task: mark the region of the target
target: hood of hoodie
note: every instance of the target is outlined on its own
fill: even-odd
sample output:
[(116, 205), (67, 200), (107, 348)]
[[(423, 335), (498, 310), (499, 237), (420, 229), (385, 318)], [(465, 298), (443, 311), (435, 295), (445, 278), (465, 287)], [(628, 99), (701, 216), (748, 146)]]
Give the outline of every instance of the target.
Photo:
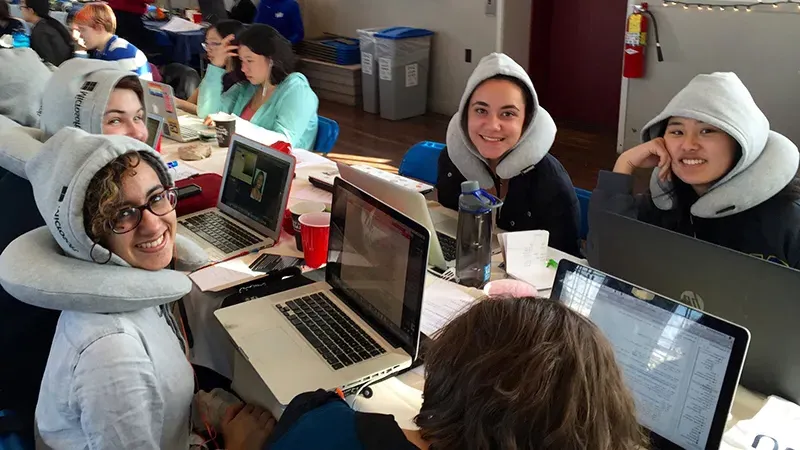
[(549, 151), (555, 139), (557, 129), (553, 120), (547, 111), (538, 104), (538, 98), (530, 78), (523, 68), (507, 55), (500, 53), (492, 53), (481, 60), (469, 79), (461, 100), (458, 112), (454, 115), (449, 123), (446, 138), (448, 156), (467, 180), (477, 180), (482, 188), (487, 189), (494, 186), (494, 181), (485, 158), (481, 155), (472, 142), (465, 127), (464, 115), (468, 113), (468, 101), (477, 87), (486, 80), (498, 75), (506, 75), (520, 80), (528, 89), (533, 100), (533, 105), (527, 105), (532, 111), (532, 119), (521, 135), (519, 142), (505, 154), (496, 169), (497, 175), (504, 179), (509, 179), (532, 169)]
[(132, 72), (123, 70), (118, 62), (114, 62), (90, 59), (74, 58), (61, 64), (51, 77), (44, 90), (40, 127), (49, 137), (65, 127), (75, 127), (93, 134), (101, 134), (104, 113), (112, 92), (119, 80), (128, 76), (136, 76)]
[[(94, 244), (84, 228), (83, 207), (89, 183), (97, 172), (119, 156), (131, 151), (157, 153), (145, 144), (128, 137), (91, 135), (75, 128), (65, 128), (50, 138), (26, 165), (26, 172), (32, 184), (37, 206), (48, 226), (23, 235), (9, 245), (0, 257), (0, 282), (9, 293), (23, 302), (51, 309), (106, 313), (136, 310), (177, 300), (191, 290), (191, 282), (185, 274), (171, 270), (149, 271), (130, 267), (123, 259), (99, 245)], [(176, 270), (191, 270), (205, 263), (207, 259), (204, 251), (184, 238), (176, 236), (177, 257)], [(159, 157), (160, 164), (157, 170), (171, 181), (167, 167)], [(94, 262), (109, 260), (104, 264)]]
[[(641, 139), (645, 142), (664, 135), (668, 119), (672, 117), (684, 117), (704, 122), (719, 128), (735, 139), (741, 148), (741, 157), (733, 168), (692, 205), (691, 213), (697, 217), (714, 218), (732, 215), (759, 205), (781, 191), (796, 175), (800, 158), (797, 147), (787, 138), (771, 130), (769, 122), (737, 75), (733, 73), (711, 73), (697, 76), (671, 100), (664, 110), (643, 128)], [(676, 206), (672, 182), (660, 182), (655, 170), (650, 181), (651, 192), (655, 205), (661, 210), (670, 210)]]
[(2, 89), (0, 89), (0, 114), (24, 126), (39, 127), (39, 117), (45, 85), (53, 74), (44, 63), (42, 63), (37, 53), (30, 48), (0, 49), (0, 80), (2, 80)]

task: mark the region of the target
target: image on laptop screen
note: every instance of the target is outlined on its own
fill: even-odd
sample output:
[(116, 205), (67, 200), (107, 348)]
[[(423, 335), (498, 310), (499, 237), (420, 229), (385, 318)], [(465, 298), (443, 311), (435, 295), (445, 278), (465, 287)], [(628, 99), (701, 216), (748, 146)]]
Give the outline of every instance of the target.
[[(405, 349), (412, 357), (416, 356), (416, 344), (418, 340), (422, 292), (427, 262), (428, 237), (422, 234), (426, 230), (420, 225), (412, 228), (387, 212), (391, 208), (352, 187), (354, 193), (343, 187), (338, 180), (335, 189), (329, 245), (330, 284), (337, 289), (341, 289), (355, 304), (350, 306), (364, 313), (366, 320), (377, 329), (387, 331), (394, 340), (388, 339), (392, 344)], [(394, 215), (401, 216), (398, 212), (391, 210)], [(405, 221), (411, 220), (402, 215)]]
[(156, 141), (159, 135), (159, 128), (163, 122), (157, 118), (149, 117), (147, 119), (147, 126), (148, 134), (147, 145), (155, 149)]
[[(713, 424), (719, 425), (720, 413), (723, 427), (731, 404), (720, 405), (720, 399), (733, 394), (741, 368), (741, 361), (731, 361), (744, 357), (739, 345), (747, 345), (747, 337), (736, 344), (736, 337), (703, 324), (708, 319), (705, 313), (638, 288), (589, 268), (573, 264), (571, 269), (560, 268), (556, 288), (553, 292), (553, 297), (588, 318), (598, 326), (611, 343), (626, 383), (634, 396), (639, 424), (681, 448), (694, 450), (707, 448)], [(728, 365), (732, 363), (739, 366), (733, 369)], [(736, 373), (734, 377), (727, 375), (732, 371)]]
[(234, 141), (231, 155), (229, 159), (226, 176), (222, 189), (221, 202), (241, 214), (272, 230), (276, 230), (283, 217), (281, 209), (281, 200), (287, 185), (286, 181), (289, 175), (291, 163), (253, 148), (240, 141)]

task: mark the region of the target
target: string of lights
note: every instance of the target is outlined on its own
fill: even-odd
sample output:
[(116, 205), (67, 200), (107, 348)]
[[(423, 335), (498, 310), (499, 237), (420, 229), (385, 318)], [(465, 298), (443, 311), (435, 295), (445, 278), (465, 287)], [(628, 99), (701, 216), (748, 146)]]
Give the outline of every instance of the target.
[(731, 3), (722, 4), (706, 3), (701, 3), (689, 1), (682, 1), (677, 0), (673, 1), (664, 1), (662, 7), (673, 7), (682, 8), (685, 10), (695, 9), (699, 11), (728, 11), (737, 12), (739, 11), (750, 12), (757, 8), (761, 8), (770, 7), (774, 9), (778, 9), (783, 5), (791, 6), (794, 5), (800, 10), (800, 0), (788, 0), (766, 1), (759, 0), (755, 2), (737, 4)]

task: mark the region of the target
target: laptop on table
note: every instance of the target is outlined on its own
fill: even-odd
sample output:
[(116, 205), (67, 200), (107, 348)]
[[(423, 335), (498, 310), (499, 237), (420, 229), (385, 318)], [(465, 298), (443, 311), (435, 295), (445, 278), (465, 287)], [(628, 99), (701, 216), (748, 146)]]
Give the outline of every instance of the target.
[[(340, 176), (345, 180), (357, 186), (425, 226), (431, 233), (429, 261), (432, 266), (444, 271), (455, 264), (456, 252), (456, 240), (458, 219), (437, 211), (431, 211), (424, 196), (419, 192), (375, 176), (342, 163), (337, 163)], [(492, 248), (493, 254), (500, 251), (500, 245), (496, 235), (497, 227), (493, 229)]]
[(234, 135), (227, 156), (217, 207), (204, 210), (178, 218), (178, 232), (192, 240), (204, 249), (212, 260), (219, 261), (244, 252), (273, 246), (278, 240), (295, 168), (295, 158), (264, 145), (238, 135)]
[(165, 123), (163, 128), (165, 137), (183, 143), (199, 139), (199, 132), (210, 128), (203, 124), (203, 119), (193, 116), (183, 115), (179, 117), (177, 114), (177, 108), (173, 88), (168, 84), (145, 80), (140, 80), (151, 109), (149, 112), (164, 117)]
[[(350, 394), (361, 385), (379, 380), (409, 367), (419, 352), (421, 311), (430, 235), (424, 227), (342, 179), (335, 179), (331, 224), (325, 281), (261, 298), (216, 311), (215, 315), (227, 331), (241, 355), (250, 362), (234, 367), (234, 384), (245, 400), (260, 402), (277, 417), (295, 396), (306, 391), (340, 388)], [(242, 370), (254, 373), (239, 389)], [(254, 385), (264, 385), (258, 392), (253, 394)]]
[(563, 259), (559, 264), (551, 299), (561, 302), (591, 320), (603, 333), (610, 342), (627, 386), (633, 395), (639, 424), (649, 432), (653, 449), (677, 449), (698, 450), (719, 448), (749, 345), (750, 335), (747, 329), (591, 268)]
[(164, 122), (162, 117), (158, 115), (151, 113), (147, 115), (147, 124), (148, 136), (147, 145), (154, 149), (155, 149), (162, 135), (163, 125)]
[(765, 395), (778, 395), (795, 403), (800, 402), (800, 334), (796, 321), (800, 314), (800, 271), (622, 216), (606, 212), (598, 212), (592, 219), (593, 244), (597, 247), (590, 254), (589, 262), (595, 268), (680, 300), (685, 303), (747, 327), (753, 335), (741, 382), (745, 387)]

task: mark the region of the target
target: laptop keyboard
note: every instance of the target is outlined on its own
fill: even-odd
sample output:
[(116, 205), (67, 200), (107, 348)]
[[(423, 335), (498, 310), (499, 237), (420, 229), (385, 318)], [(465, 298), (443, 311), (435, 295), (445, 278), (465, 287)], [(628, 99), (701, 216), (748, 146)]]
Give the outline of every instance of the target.
[(452, 261), (456, 259), (456, 239), (450, 236), (437, 231), (437, 235), (443, 254), (445, 261)]
[(229, 253), (237, 251), (256, 244), (264, 240), (250, 233), (234, 223), (221, 217), (220, 215), (213, 211), (210, 211), (205, 213), (185, 219), (181, 219), (180, 223), (188, 229), (224, 253)]
[(385, 353), (383, 349), (332, 302), (322, 294), (316, 293), (311, 295), (296, 299), (276, 306), (279, 310), (327, 362), (335, 371), (356, 363), (367, 360)]
[(186, 128), (187, 127), (181, 126), (181, 133), (180, 133), (183, 140), (192, 140), (199, 139), (199, 135), (198, 131)]

